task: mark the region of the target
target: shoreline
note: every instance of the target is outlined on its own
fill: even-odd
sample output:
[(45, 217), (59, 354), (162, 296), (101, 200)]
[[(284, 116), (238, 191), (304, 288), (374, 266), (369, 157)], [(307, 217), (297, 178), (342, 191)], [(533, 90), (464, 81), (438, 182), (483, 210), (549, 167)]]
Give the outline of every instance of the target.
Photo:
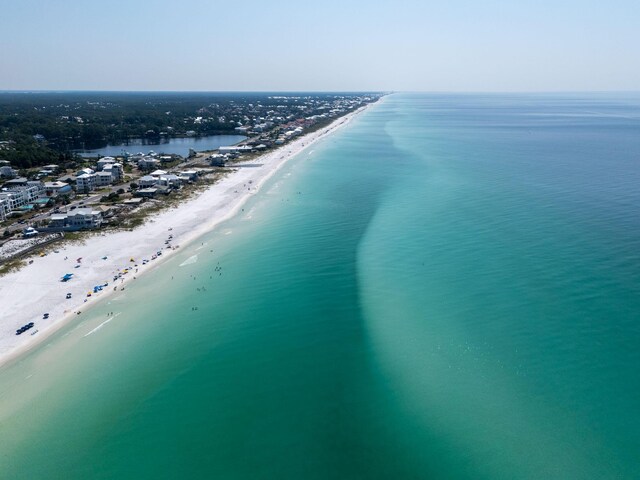
[[(67, 245), (43, 257), (35, 258), (33, 262), (0, 278), (0, 303), (3, 307), (0, 322), (0, 369), (41, 343), (72, 320), (122, 289), (137, 277), (149, 272), (201, 236), (214, 230), (218, 225), (235, 216), (252, 196), (288, 161), (331, 133), (348, 124), (356, 116), (373, 104), (369, 104), (334, 120), (328, 125), (298, 138), (276, 149), (248, 161), (252, 164), (260, 163), (260, 167), (242, 168), (244, 162), (237, 164), (229, 174), (196, 196), (175, 207), (160, 212), (148, 218), (144, 224), (130, 231), (103, 232), (87, 237), (83, 243)], [(36, 326), (19, 336), (15, 335), (16, 328), (33, 321)], [(105, 290), (86, 297), (94, 286), (106, 284)], [(114, 282), (113, 277), (127, 267), (129, 272)], [(69, 282), (61, 282), (60, 278), (67, 273), (75, 274)], [(165, 243), (169, 235), (173, 236), (170, 250)], [(154, 260), (150, 259), (158, 251), (163, 253)], [(42, 319), (45, 312), (50, 314), (49, 319)], [(71, 299), (65, 299), (66, 293), (72, 293)], [(143, 265), (143, 259), (150, 260)]]

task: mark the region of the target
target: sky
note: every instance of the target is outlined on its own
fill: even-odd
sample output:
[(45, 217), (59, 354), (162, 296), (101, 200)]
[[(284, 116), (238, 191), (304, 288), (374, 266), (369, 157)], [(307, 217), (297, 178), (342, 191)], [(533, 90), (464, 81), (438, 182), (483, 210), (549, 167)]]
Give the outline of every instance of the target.
[(0, 90), (322, 91), (632, 91), (640, 90), (640, 0), (394, 0), (325, 0), (318, 2), (283, 0), (245, 0), (241, 2), (212, 0), (0, 0)]

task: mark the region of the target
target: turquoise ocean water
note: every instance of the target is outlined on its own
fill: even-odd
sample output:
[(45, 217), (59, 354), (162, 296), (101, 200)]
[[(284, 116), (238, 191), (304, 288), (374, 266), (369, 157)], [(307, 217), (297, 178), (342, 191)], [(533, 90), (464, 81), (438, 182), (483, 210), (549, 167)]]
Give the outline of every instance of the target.
[(343, 129), (288, 163), (245, 207), (245, 211), (170, 260), (15, 363), (0, 369), (0, 478), (5, 479), (390, 479), (634, 479), (640, 466), (640, 95), (456, 95), (394, 94), (380, 102)]

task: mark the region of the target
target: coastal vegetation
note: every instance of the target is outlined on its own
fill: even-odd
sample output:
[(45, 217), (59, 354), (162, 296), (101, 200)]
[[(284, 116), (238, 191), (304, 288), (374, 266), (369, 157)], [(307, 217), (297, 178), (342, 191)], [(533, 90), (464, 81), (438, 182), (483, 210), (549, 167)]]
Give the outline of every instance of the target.
[(104, 92), (58, 93), (57, 92), (0, 93), (0, 159), (8, 160), (14, 168), (24, 169), (52, 163), (64, 164), (74, 160), (74, 150), (99, 148), (111, 144), (125, 143), (132, 139), (143, 139), (151, 142), (178, 137), (193, 137), (237, 133), (237, 128), (247, 124), (248, 119), (265, 117), (276, 112), (283, 120), (326, 113), (326, 101), (336, 98), (356, 98), (351, 94), (317, 94), (301, 96), (275, 97), (259, 93), (126, 93)]
[(0, 264), (0, 277), (5, 275), (14, 271), (20, 270), (26, 263), (24, 259), (15, 259)]

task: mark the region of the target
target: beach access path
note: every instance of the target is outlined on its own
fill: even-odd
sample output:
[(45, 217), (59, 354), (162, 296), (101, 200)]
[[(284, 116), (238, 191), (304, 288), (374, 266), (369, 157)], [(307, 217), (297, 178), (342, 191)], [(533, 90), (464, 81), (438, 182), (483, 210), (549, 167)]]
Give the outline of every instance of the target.
[[(197, 196), (175, 207), (155, 214), (142, 225), (130, 231), (99, 232), (86, 238), (83, 243), (68, 243), (43, 257), (34, 257), (33, 262), (0, 278), (0, 366), (41, 342), (60, 327), (77, 318), (92, 306), (110, 296), (115, 286), (119, 290), (138, 277), (164, 261), (189, 243), (206, 233), (239, 211), (249, 197), (257, 192), (266, 180), (291, 158), (343, 126), (366, 107), (338, 118), (327, 126), (302, 136), (251, 161), (253, 168), (238, 168)], [(36, 323), (33, 328), (17, 336), (15, 330), (30, 322)], [(109, 284), (97, 293), (87, 297), (88, 292), (93, 292), (94, 286)], [(62, 283), (61, 278), (68, 273), (73, 274), (72, 280)], [(128, 273), (113, 281), (114, 276), (129, 268)], [(170, 250), (164, 242), (172, 235)], [(150, 260), (159, 250), (163, 255)], [(49, 319), (43, 319), (43, 313), (49, 313)], [(65, 298), (68, 292), (72, 298)], [(144, 266), (143, 259), (149, 260)]]

